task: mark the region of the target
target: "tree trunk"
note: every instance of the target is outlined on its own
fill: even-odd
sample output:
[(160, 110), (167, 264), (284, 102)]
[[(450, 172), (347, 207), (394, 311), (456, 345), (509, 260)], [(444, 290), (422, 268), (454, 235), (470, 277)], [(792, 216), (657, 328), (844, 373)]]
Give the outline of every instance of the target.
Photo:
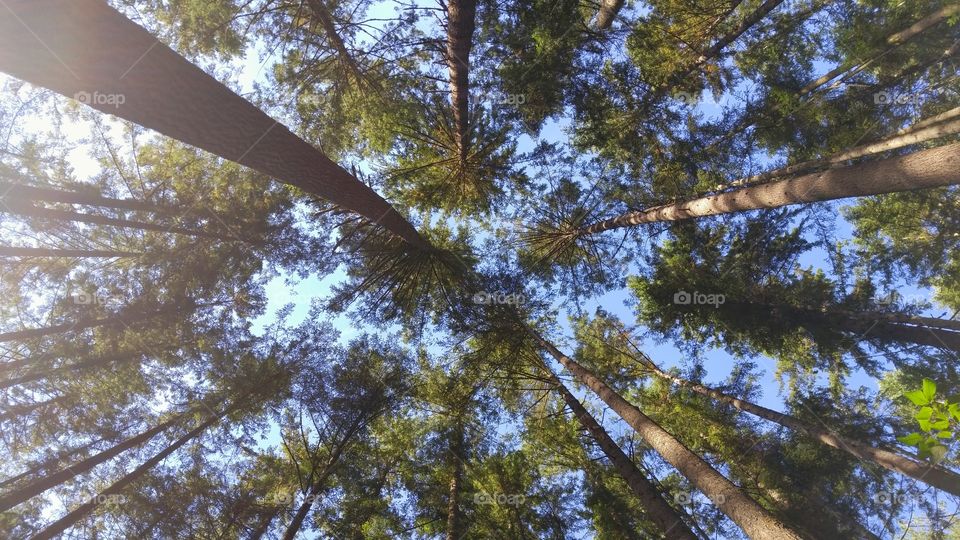
[(0, 489), (3, 489), (25, 478), (36, 475), (39, 473), (49, 471), (55, 466), (60, 465), (63, 461), (76, 455), (84, 452), (93, 446), (103, 441), (103, 439), (88, 442), (81, 445), (61, 452), (57, 455), (35, 464), (25, 471), (0, 481)]
[(70, 465), (10, 493), (0, 497), (0, 512), (4, 512), (56, 486), (68, 481), (78, 475), (88, 471), (127, 450), (140, 445), (148, 441), (158, 434), (164, 432), (182, 419), (184, 415), (180, 414), (152, 428), (111, 447), (76, 464)]
[(28, 204), (21, 200), (15, 199), (3, 199), (3, 205), (9, 212), (19, 215), (49, 220), (66, 221), (103, 225), (142, 230), (185, 235), (225, 241), (245, 241), (239, 238), (178, 227), (132, 220), (116, 218), (65, 210), (50, 209)]
[(637, 497), (649, 518), (663, 533), (665, 538), (685, 540), (697, 540), (697, 536), (688, 527), (681, 512), (670, 506), (657, 489), (643, 474), (606, 431), (556, 376), (553, 372), (546, 368), (550, 379), (581, 424), (596, 441), (602, 450)]
[(29, 185), (21, 183), (0, 181), (0, 192), (5, 197), (28, 200), (86, 205), (160, 214), (165, 215), (178, 215), (183, 213), (185, 209), (166, 206), (161, 206), (133, 199), (120, 199), (104, 197), (95, 193), (70, 191)]
[(593, 28), (598, 31), (606, 30), (610, 28), (614, 20), (625, 4), (625, 0), (601, 0), (599, 9), (593, 24)]
[(155, 310), (143, 311), (124, 310), (114, 315), (101, 318), (91, 317), (82, 317), (74, 323), (66, 323), (45, 327), (0, 333), (0, 342), (24, 340), (63, 333), (71, 331), (103, 326), (128, 326), (154, 318), (179, 311), (182, 306), (175, 304), (171, 304)]
[(703, 493), (751, 538), (762, 540), (801, 540), (800, 536), (763, 508), (701, 458), (687, 448), (683, 444), (586, 369), (565, 355), (531, 328), (527, 327), (532, 336), (558, 361), (562, 364), (582, 383), (588, 387), (615, 412), (631, 426), (647, 443)]
[(308, 5), (323, 27), (326, 38), (330, 44), (336, 51), (342, 62), (346, 65), (350, 72), (354, 77), (358, 86), (362, 86), (365, 80), (362, 72), (356, 62), (350, 54), (338, 33), (332, 16), (322, 0), (307, 0)]
[(459, 161), (463, 165), (467, 160), (469, 140), (469, 56), (473, 45), (472, 41), (475, 28), (476, 0), (447, 0), (447, 43), (446, 58), (449, 70), (451, 100), (453, 107), (456, 143)]
[(106, 497), (120, 494), (124, 488), (138, 480), (151, 469), (180, 447), (200, 435), (204, 431), (229, 413), (234, 408), (233, 406), (210, 418), (153, 456), (130, 473), (120, 479), (101, 492), (96, 498), (81, 505), (38, 533), (32, 540), (48, 540), (53, 538), (80, 522), (80, 520), (99, 506)]
[(451, 470), (451, 475), (447, 513), (447, 519), (446, 540), (460, 540), (462, 536), (460, 529), (460, 497), (463, 472), (464, 446), (464, 430), (462, 424), (457, 424), (454, 429), (450, 446)]
[(10, 16), (0, 17), (0, 71), (83, 102), (93, 107), (256, 170), (357, 213), (393, 232), (418, 249), (432, 249), (411, 224), (379, 195), (305, 141), (179, 55), (105, 3), (98, 0), (8, 0), (4, 3)]
[(252, 531), (249, 537), (249, 540), (258, 540), (265, 535), (274, 519), (278, 516), (282, 509), (283, 508), (278, 506), (271, 509), (263, 515), (257, 526), (257, 528)]
[(722, 50), (738, 38), (764, 17), (785, 0), (765, 0), (762, 4), (749, 14), (733, 29), (721, 37), (711, 46), (703, 51), (691, 68), (678, 78), (681, 79), (705, 62), (716, 57)]
[(855, 165), (839, 169), (832, 169), (695, 199), (628, 213), (592, 224), (581, 229), (581, 234), (590, 234), (647, 223), (679, 220), (759, 209), (774, 208), (798, 204), (945, 186), (960, 183), (960, 177), (956, 172), (960, 167), (960, 142), (904, 155)]
[(62, 365), (51, 369), (45, 370), (3, 380), (0, 380), (0, 389), (4, 389), (34, 381), (47, 378), (53, 375), (75, 371), (85, 371), (93, 368), (100, 367), (119, 361), (131, 361), (136, 358), (136, 354), (127, 352), (122, 354), (117, 354), (86, 359), (75, 363)]
[(0, 257), (36, 257), (59, 258), (107, 258), (136, 257), (142, 255), (142, 253), (121, 251), (48, 248), (25, 247), (5, 246), (0, 246)]
[(885, 468), (908, 476), (953, 494), (960, 495), (960, 475), (946, 469), (921, 463), (893, 452), (873, 447), (865, 442), (847, 437), (838, 436), (829, 431), (807, 423), (795, 418), (720, 392), (700, 384), (689, 381), (662, 370), (644, 354), (641, 359), (643, 364), (657, 375), (678, 385), (732, 406), (741, 411), (749, 413), (806, 435), (824, 444), (844, 451), (861, 460), (872, 462)]
[(0, 416), (0, 422), (6, 422), (15, 419), (32, 412), (39, 408), (50, 405), (61, 403), (67, 399), (67, 396), (58, 396), (58, 397), (43, 401), (13, 406), (6, 409)]

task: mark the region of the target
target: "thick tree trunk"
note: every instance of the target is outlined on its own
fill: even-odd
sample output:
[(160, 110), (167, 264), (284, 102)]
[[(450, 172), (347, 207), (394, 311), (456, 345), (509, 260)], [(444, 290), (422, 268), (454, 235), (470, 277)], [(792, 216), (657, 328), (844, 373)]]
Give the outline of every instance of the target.
[(345, 44), (339, 35), (332, 16), (322, 0), (307, 0), (308, 5), (323, 27), (326, 38), (330, 44), (336, 51), (342, 62), (347, 66), (349, 71), (353, 75), (358, 86), (362, 86), (365, 80), (362, 72), (356, 62), (347, 49)]
[(449, 70), (451, 100), (453, 107), (453, 114), (458, 158), (461, 164), (466, 163), (469, 147), (469, 57), (473, 44), (472, 40), (475, 28), (476, 0), (447, 0), (447, 45), (446, 58)]
[(34, 257), (57, 258), (108, 258), (137, 257), (143, 253), (120, 251), (47, 248), (0, 246), (0, 257)]
[(91, 317), (83, 317), (72, 323), (66, 323), (45, 327), (0, 333), (0, 342), (24, 340), (91, 328), (105, 326), (115, 327), (120, 326), (129, 326), (157, 317), (173, 313), (180, 310), (182, 306), (175, 304), (171, 304), (158, 309), (146, 311), (138, 310), (125, 310), (115, 315), (101, 318)]
[(601, 449), (637, 497), (650, 520), (655, 523), (663, 533), (665, 538), (685, 540), (697, 540), (697, 536), (689, 529), (680, 511), (670, 506), (657, 489), (641, 472), (633, 461), (628, 457), (607, 432), (586, 409), (574, 395), (566, 387), (549, 368), (547, 376), (555, 386), (580, 423), (597, 442)]
[(414, 227), (379, 195), (302, 139), (157, 40), (156, 38), (100, 0), (6, 0), (5, 5), (9, 16), (0, 17), (0, 71), (84, 102), (101, 111), (112, 114), (259, 171), (358, 213), (398, 235), (415, 247), (431, 249)]
[(10, 493), (0, 496), (0, 513), (8, 510), (47, 490), (64, 483), (78, 475), (88, 471), (127, 450), (143, 444), (182, 420), (183, 415), (178, 415), (121, 443), (77, 463), (70, 465)]
[(449, 487), (449, 495), (447, 513), (447, 519), (446, 540), (460, 540), (462, 536), (460, 528), (460, 497), (463, 472), (463, 464), (465, 443), (463, 426), (458, 424), (454, 429), (450, 446), (451, 477)]
[(625, 0), (601, 0), (599, 9), (593, 23), (593, 28), (598, 31), (606, 30), (610, 28), (614, 20), (625, 4)]
[(156, 454), (131, 472), (112, 484), (100, 493), (96, 498), (81, 505), (60, 519), (51, 524), (34, 536), (32, 540), (48, 540), (57, 536), (78, 523), (87, 515), (96, 509), (107, 497), (120, 494), (124, 488), (140, 479), (146, 473), (172, 453), (185, 444), (198, 436), (229, 413), (235, 407), (230, 407), (223, 412), (210, 418)]
[(528, 327), (530, 333), (556, 360), (562, 364), (583, 384), (588, 387), (615, 412), (629, 424), (649, 445), (682, 474), (752, 538), (762, 540), (801, 540), (800, 536), (763, 508), (701, 458), (687, 448), (678, 440), (595, 376), (588, 370), (561, 352), (532, 329)]
[(774, 208), (798, 204), (945, 186), (960, 183), (960, 142), (904, 155), (855, 165), (839, 169), (832, 169), (686, 201), (628, 213), (592, 224), (581, 229), (581, 234), (590, 234), (647, 223), (688, 219), (757, 209)]
[(732, 406), (741, 411), (749, 413), (806, 435), (822, 443), (846, 452), (861, 460), (873, 462), (887, 469), (906, 475), (953, 494), (960, 495), (960, 475), (946, 469), (918, 462), (893, 452), (873, 447), (865, 442), (850, 438), (836, 435), (829, 431), (807, 423), (795, 418), (720, 392), (700, 384), (680, 378), (662, 370), (644, 355), (641, 360), (645, 366), (659, 376), (691, 390)]
[(17, 199), (0, 199), (0, 211), (8, 211), (15, 214), (36, 218), (60, 221), (69, 221), (92, 224), (104, 225), (165, 233), (178, 234), (224, 241), (244, 241), (239, 238), (179, 227), (97, 215), (65, 210), (49, 209), (29, 204)]

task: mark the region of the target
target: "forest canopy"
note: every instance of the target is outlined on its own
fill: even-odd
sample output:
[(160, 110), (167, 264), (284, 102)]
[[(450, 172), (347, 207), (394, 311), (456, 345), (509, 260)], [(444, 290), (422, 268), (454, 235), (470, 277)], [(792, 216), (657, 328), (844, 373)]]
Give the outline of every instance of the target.
[(960, 3), (934, 0), (0, 0), (0, 534), (3, 538), (402, 539), (959, 539), (960, 516)]

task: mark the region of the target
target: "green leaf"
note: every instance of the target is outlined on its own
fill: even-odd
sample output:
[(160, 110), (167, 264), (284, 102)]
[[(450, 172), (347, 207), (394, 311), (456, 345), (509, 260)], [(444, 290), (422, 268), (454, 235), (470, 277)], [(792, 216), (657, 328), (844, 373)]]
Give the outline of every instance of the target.
[(937, 435), (938, 438), (950, 438), (954, 435), (951, 431), (945, 430), (944, 431), (940, 431)]
[(920, 441), (923, 440), (923, 436), (921, 434), (913, 432), (908, 435), (899, 437), (898, 436), (897, 440), (907, 445), (912, 446), (917, 446)]
[(958, 421), (960, 421), (960, 403), (951, 403), (948, 408), (948, 411), (951, 416)]
[(931, 423), (929, 420), (925, 419), (918, 419), (918, 422), (922, 430), (927, 431), (931, 430)]
[(936, 384), (929, 379), (923, 378), (922, 388), (923, 394), (928, 398), (928, 402), (933, 400), (935, 396), (936, 392)]
[(926, 396), (923, 391), (919, 390), (904, 393), (905, 398), (906, 397), (916, 405), (921, 406), (928, 405), (930, 400)]
[(946, 456), (948, 449), (946, 446), (940, 445), (934, 445), (929, 452), (933, 461), (938, 462), (942, 460)]
[(930, 420), (932, 416), (933, 412), (933, 408), (929, 407), (922, 407), (915, 415), (916, 420)]
[(946, 430), (949, 426), (949, 420), (944, 419), (931, 423), (931, 428), (935, 430)]

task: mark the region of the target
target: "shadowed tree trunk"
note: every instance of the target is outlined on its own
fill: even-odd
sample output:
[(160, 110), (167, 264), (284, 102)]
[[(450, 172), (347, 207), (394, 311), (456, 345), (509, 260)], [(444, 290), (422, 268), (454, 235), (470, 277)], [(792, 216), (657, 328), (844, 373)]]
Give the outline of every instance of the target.
[(127, 352), (125, 353), (91, 358), (70, 364), (65, 364), (58, 367), (45, 370), (3, 380), (0, 380), (0, 389), (8, 388), (37, 380), (48, 378), (51, 376), (76, 371), (85, 371), (93, 368), (100, 367), (119, 361), (133, 361), (139, 354)]
[(0, 257), (34, 257), (57, 258), (109, 258), (134, 257), (142, 255), (142, 253), (121, 251), (47, 248), (0, 246)]
[(4, 197), (22, 199), (85, 205), (161, 214), (166, 215), (184, 213), (188, 209), (157, 205), (133, 199), (120, 199), (104, 197), (90, 192), (67, 191), (53, 188), (35, 186), (18, 183), (0, 181), (0, 193)]
[(462, 488), (463, 465), (465, 444), (463, 424), (458, 422), (453, 431), (450, 443), (451, 477), (449, 487), (449, 494), (447, 514), (446, 540), (460, 540), (462, 536), (460, 521), (461, 514), (460, 499)]
[(917, 152), (911, 154), (858, 164), (840, 169), (832, 169), (686, 201), (628, 213), (594, 223), (580, 229), (580, 234), (590, 234), (647, 223), (679, 220), (759, 209), (774, 208), (791, 205), (952, 185), (960, 183), (960, 142)]
[(4, 6), (10, 16), (0, 17), (0, 71), (83, 102), (91, 106), (251, 168), (358, 213), (393, 232), (412, 245), (426, 250), (431, 248), (408, 221), (374, 191), (269, 116), (157, 40), (153, 36), (100, 0), (6, 0)]
[(601, 0), (599, 9), (593, 24), (594, 29), (600, 31), (606, 30), (610, 28), (614, 20), (625, 4), (625, 0)]
[(208, 419), (163, 449), (131, 472), (112, 484), (104, 490), (95, 498), (81, 505), (60, 519), (51, 524), (34, 536), (32, 540), (49, 540), (59, 535), (69, 528), (77, 524), (87, 515), (96, 509), (108, 496), (120, 494), (124, 488), (140, 479), (146, 473), (176, 450), (191, 440), (197, 437), (239, 405), (239, 402), (223, 412)]
[(28, 500), (42, 493), (47, 490), (64, 483), (78, 475), (86, 472), (127, 450), (141, 445), (161, 433), (165, 431), (183, 419), (185, 415), (180, 414), (156, 426), (77, 463), (70, 465), (14, 491), (0, 497), (0, 512), (3, 512)]
[(446, 5), (447, 11), (447, 43), (446, 58), (449, 70), (451, 98), (455, 128), (455, 138), (460, 164), (467, 162), (469, 139), (469, 57), (473, 44), (472, 40), (475, 28), (476, 0), (448, 0)]
[(827, 430), (810, 424), (788, 415), (737, 398), (661, 370), (651, 359), (641, 352), (640, 362), (648, 369), (657, 375), (678, 385), (731, 406), (739, 410), (778, 424), (789, 429), (805, 434), (821, 443), (846, 452), (861, 460), (872, 462), (890, 470), (906, 475), (955, 495), (960, 495), (960, 476), (946, 469), (918, 462), (897, 453), (875, 447), (863, 441), (837, 435)]
[(4, 422), (15, 419), (30, 413), (42, 407), (53, 405), (64, 402), (67, 398), (67, 396), (58, 396), (58, 397), (43, 401), (26, 404), (16, 405), (6, 408), (0, 416), (0, 422)]
[(347, 49), (345, 44), (339, 35), (332, 16), (322, 0), (307, 0), (308, 5), (323, 27), (325, 36), (329, 43), (336, 51), (341, 61), (345, 64), (352, 75), (353, 75), (358, 86), (362, 86), (365, 80), (362, 72), (356, 62)]
[(105, 317), (82, 317), (74, 322), (59, 324), (51, 326), (0, 333), (0, 342), (23, 340), (58, 334), (76, 330), (105, 326), (129, 326), (158, 317), (180, 311), (184, 306), (174, 303), (154, 310), (126, 309), (114, 315)]
[(0, 489), (5, 488), (23, 479), (31, 476), (35, 476), (40, 473), (48, 471), (59, 465), (65, 460), (79, 454), (84, 452), (93, 446), (102, 442), (104, 439), (98, 439), (78, 446), (59, 453), (59, 454), (32, 466), (27, 470), (14, 476), (8, 478), (0, 482)]
[(562, 353), (528, 325), (527, 329), (537, 342), (572, 373), (581, 383), (588, 387), (605, 403), (631, 426), (649, 445), (705, 495), (751, 538), (762, 540), (801, 540), (800, 536), (753, 500), (705, 461), (687, 448), (678, 440), (582, 366)]
[(657, 489), (643, 474), (636, 465), (623, 451), (606, 431), (556, 376), (553, 372), (547, 368), (547, 375), (581, 424), (596, 441), (602, 450), (637, 497), (648, 518), (656, 524), (663, 533), (665, 538), (684, 540), (697, 540), (697, 536), (689, 529), (680, 511), (670, 506)]

